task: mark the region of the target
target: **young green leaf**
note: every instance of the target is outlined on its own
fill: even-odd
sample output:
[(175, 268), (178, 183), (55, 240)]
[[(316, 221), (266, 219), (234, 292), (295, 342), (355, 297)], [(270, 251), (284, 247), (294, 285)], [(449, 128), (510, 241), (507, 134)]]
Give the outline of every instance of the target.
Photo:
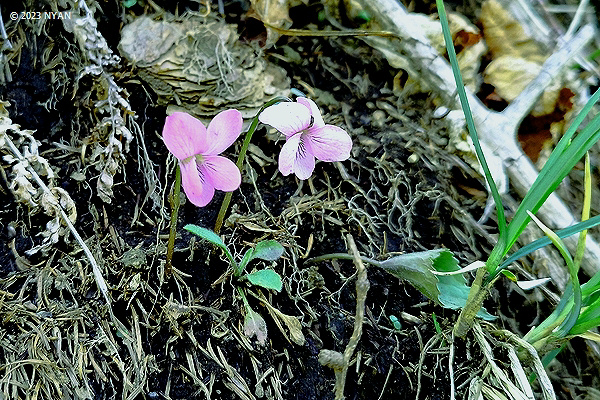
[(240, 276), (251, 260), (255, 259), (260, 259), (268, 261), (273, 261), (278, 259), (283, 254), (284, 250), (283, 246), (274, 240), (267, 240), (259, 242), (253, 249), (247, 250), (245, 254), (236, 271), (236, 276)]
[(245, 269), (248, 264), (252, 259), (253, 251), (253, 249), (248, 249), (245, 253), (241, 261), (235, 271), (234, 276), (239, 277)]
[(247, 278), (249, 282), (256, 286), (259, 286), (268, 289), (276, 290), (279, 293), (282, 289), (282, 283), (281, 278), (279, 274), (272, 270), (261, 270), (245, 275), (244, 278)]
[[(583, 203), (581, 221), (584, 221), (590, 218), (592, 187), (591, 169), (589, 152), (587, 152), (585, 157), (584, 180), (584, 199)], [(586, 246), (587, 229), (580, 233), (575, 257), (574, 258), (574, 263), (576, 268), (579, 268), (583, 259)]]
[(503, 275), (504, 275), (510, 280), (514, 282), (518, 282), (518, 281), (517, 277), (510, 271), (505, 269), (501, 271)]
[(432, 318), (436, 332), (436, 333), (441, 334), (442, 334), (442, 330), (440, 325), (438, 321), (437, 320), (436, 314), (433, 311), (432, 316)]
[(268, 261), (272, 261), (276, 260), (281, 257), (284, 251), (284, 247), (278, 242), (274, 240), (266, 240), (258, 243), (253, 250), (252, 259), (258, 258), (264, 260)]
[(595, 299), (597, 300), (593, 302), (581, 312), (578, 316), (576, 323), (569, 331), (569, 335), (575, 335), (580, 334), (588, 330), (596, 327), (600, 325), (600, 299)]
[(234, 267), (235, 269), (236, 265), (234, 258), (231, 253), (225, 244), (217, 234), (210, 230), (196, 225), (191, 224), (187, 224), (184, 228), (188, 231), (206, 240), (222, 249)]
[(401, 323), (395, 315), (390, 315), (389, 318), (392, 323), (395, 330), (399, 331), (402, 329), (402, 325)]

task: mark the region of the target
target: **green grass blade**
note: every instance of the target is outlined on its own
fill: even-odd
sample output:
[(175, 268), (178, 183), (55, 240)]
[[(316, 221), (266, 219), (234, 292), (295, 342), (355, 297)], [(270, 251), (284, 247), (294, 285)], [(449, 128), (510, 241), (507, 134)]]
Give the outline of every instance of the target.
[(436, 0), (438, 11), (446, 45), (448, 55), (452, 68), (457, 87), (457, 90), (465, 117), (469, 133), (474, 145), (475, 151), (482, 168), (496, 206), (499, 234), (499, 243), (506, 243), (506, 233), (507, 229), (503, 206), (501, 198), (488, 166), (479, 141), (463, 82), (449, 28), (446, 14), (444, 4), (442, 0)]
[(600, 289), (600, 271), (597, 271), (593, 277), (589, 279), (586, 283), (582, 285), (582, 294), (588, 301), (588, 298), (596, 293), (596, 297), (599, 293), (598, 292)]
[(528, 212), (529, 216), (548, 237), (559, 251), (561, 254), (567, 265), (570, 277), (570, 281), (573, 291), (573, 307), (570, 309), (566, 318), (560, 325), (556, 332), (557, 337), (561, 338), (566, 336), (576, 323), (581, 309), (582, 297), (581, 287), (578, 278), (578, 269), (563, 241), (559, 238), (557, 234), (547, 227), (532, 213)]
[(558, 304), (551, 314), (532, 330), (525, 335), (524, 339), (533, 344), (534, 343), (539, 340), (550, 335), (553, 330), (562, 323), (572, 307), (573, 303), (573, 285), (569, 281)]
[(574, 134), (594, 105), (600, 98), (600, 89), (593, 95), (576, 118), (556, 147), (540, 172), (537, 178), (521, 203), (507, 229), (507, 246), (504, 254), (508, 253), (529, 221), (526, 211), (537, 212), (548, 197), (558, 186), (575, 165), (584, 155), (600, 138), (600, 115), (596, 116), (574, 139)]
[[(585, 168), (584, 191), (584, 200), (582, 210), (582, 214), (581, 221), (584, 221), (590, 218), (591, 200), (591, 172), (589, 152), (585, 155)], [(577, 268), (579, 268), (581, 264), (585, 250), (585, 246), (587, 234), (587, 230), (583, 230), (579, 235), (577, 248), (576, 255), (574, 261)]]
[(591, 304), (580, 314), (576, 324), (570, 329), (569, 334), (574, 335), (580, 334), (600, 325), (600, 298)]
[[(539, 249), (551, 244), (550, 238), (543, 237), (522, 247), (514, 253), (502, 263), (494, 275), (494, 277), (503, 269), (507, 267), (515, 261)], [(561, 239), (572, 235), (595, 226), (600, 225), (600, 214), (587, 220), (555, 232)]]

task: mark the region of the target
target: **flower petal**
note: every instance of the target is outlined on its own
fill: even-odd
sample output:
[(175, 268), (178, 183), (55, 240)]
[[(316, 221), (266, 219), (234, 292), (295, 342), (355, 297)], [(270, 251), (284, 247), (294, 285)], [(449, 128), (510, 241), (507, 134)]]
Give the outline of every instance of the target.
[(294, 172), (294, 165), (298, 149), (299, 141), (300, 143), (301, 134), (299, 133), (295, 135), (288, 138), (286, 142), (282, 147), (279, 157), (279, 169), (282, 174), (286, 176)]
[(209, 124), (207, 132), (207, 146), (202, 154), (207, 155), (216, 155), (222, 152), (230, 146), (231, 146), (241, 133), (243, 123), (241, 113), (235, 109), (231, 109), (218, 113)]
[(304, 180), (311, 176), (315, 166), (315, 157), (307, 150), (305, 143), (302, 142), (302, 134), (299, 133), (289, 138), (284, 145), (279, 156), (279, 169), (282, 174), (286, 176), (293, 172), (295, 173), (298, 178)]
[(183, 112), (174, 112), (166, 118), (165, 124), (163, 130), (163, 139), (168, 150), (179, 160), (183, 160), (194, 155), (199, 154), (205, 146), (206, 138), (206, 128), (199, 120), (188, 114)]
[(298, 103), (283, 102), (266, 108), (259, 116), (259, 120), (264, 124), (270, 125), (282, 133), (288, 138), (293, 135), (309, 127), (311, 122), (311, 117), (310, 110), (305, 106)]
[(312, 174), (314, 170), (315, 166), (315, 158), (310, 152), (306, 151), (299, 151), (295, 162), (294, 171), (296, 175), (299, 179), (304, 180), (308, 179)]
[(304, 136), (304, 139), (307, 143), (310, 152), (318, 159), (324, 161), (342, 161), (349, 158), (352, 147), (352, 140), (346, 131), (336, 126), (330, 125), (326, 125), (321, 128), (310, 129)]
[(214, 195), (214, 188), (199, 172), (197, 168), (196, 159), (194, 158), (186, 162), (179, 162), (181, 172), (182, 184), (184, 191), (190, 202), (199, 207), (204, 207), (210, 202)]
[(236, 190), (241, 185), (241, 176), (240, 171), (232, 161), (224, 157), (218, 156), (205, 156), (203, 162), (199, 165), (199, 169), (208, 182), (216, 189), (228, 192)]
[(296, 101), (309, 109), (313, 118), (313, 122), (312, 127), (320, 128), (325, 125), (320, 111), (318, 107), (314, 101), (308, 98), (302, 97), (298, 97)]

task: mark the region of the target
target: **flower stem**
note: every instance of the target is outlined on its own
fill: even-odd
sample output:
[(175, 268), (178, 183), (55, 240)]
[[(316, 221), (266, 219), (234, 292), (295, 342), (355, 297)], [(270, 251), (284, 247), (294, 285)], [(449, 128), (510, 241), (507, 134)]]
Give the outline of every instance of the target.
[[(283, 96), (279, 96), (264, 104), (253, 119), (251, 124), (246, 134), (237, 160), (236, 165), (240, 171), (242, 170), (243, 162), (253, 134), (257, 127), (259, 122), (258, 117), (263, 110), (270, 106), (283, 101), (291, 102), (291, 99)], [(227, 192), (223, 201), (216, 220), (214, 232), (218, 234), (223, 224), (226, 213), (232, 198), (232, 192)]]
[(177, 219), (180, 203), (181, 172), (178, 164), (176, 167), (176, 173), (174, 186), (172, 196), (170, 200), (171, 206), (171, 212), (170, 229), (167, 250), (165, 268), (165, 274), (168, 278), (172, 272), (172, 259), (174, 252), (174, 248), (176, 235)]

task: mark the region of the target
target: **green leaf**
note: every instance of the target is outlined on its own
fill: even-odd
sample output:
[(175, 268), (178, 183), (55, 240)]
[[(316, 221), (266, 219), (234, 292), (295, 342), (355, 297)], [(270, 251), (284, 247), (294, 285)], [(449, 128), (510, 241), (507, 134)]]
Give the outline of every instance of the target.
[(499, 243), (503, 244), (506, 240), (507, 227), (502, 200), (486, 160), (481, 146), (478, 137), (474, 121), (468, 101), (467, 95), (460, 70), (447, 18), (443, 0), (436, 0), (439, 17), (446, 46), (448, 58), (450, 62), (457, 87), (457, 91), (464, 114), (469, 134), (473, 142), (473, 146), (483, 171), (496, 207), (499, 233)]
[(580, 334), (588, 330), (596, 327), (600, 325), (600, 300), (596, 299), (593, 303), (592, 301), (588, 307), (587, 307), (579, 314), (575, 325), (570, 329), (569, 334), (571, 335), (576, 334)]
[[(508, 267), (513, 262), (531, 253), (552, 243), (548, 237), (543, 237), (524, 246), (514, 253), (501, 264), (499, 268), (502, 269)], [(555, 232), (559, 238), (565, 238), (574, 234), (595, 226), (600, 225), (600, 215), (596, 215), (596, 216), (571, 226)], [(497, 270), (496, 274), (501, 271)], [(489, 278), (496, 277), (494, 275)]]
[(432, 318), (436, 332), (436, 333), (441, 334), (442, 334), (442, 330), (440, 325), (438, 321), (437, 320), (436, 314), (433, 311), (432, 316)]
[(268, 240), (257, 243), (253, 249), (248, 249), (245, 253), (243, 258), (236, 270), (236, 276), (240, 276), (251, 260), (255, 259), (260, 259), (268, 261), (273, 261), (278, 259), (283, 254), (284, 250), (283, 246), (274, 240)]
[(559, 251), (561, 255), (566, 262), (570, 277), (570, 282), (573, 289), (573, 306), (570, 310), (566, 318), (555, 332), (558, 337), (565, 337), (571, 329), (575, 325), (580, 314), (582, 299), (582, 292), (578, 277), (578, 268), (574, 263), (572, 258), (562, 239), (554, 232), (540, 221), (534, 214), (527, 210), (529, 216), (538, 226), (552, 242)]
[(225, 244), (217, 234), (211, 230), (195, 225), (191, 224), (187, 224), (184, 229), (206, 240), (222, 249), (225, 253), (234, 267), (236, 266), (236, 264), (231, 253)]
[[(582, 209), (581, 221), (589, 220), (591, 206), (592, 184), (590, 161), (589, 151), (585, 154), (584, 183), (584, 199)], [(586, 247), (587, 230), (583, 230), (578, 237), (578, 243), (575, 257), (574, 258), (574, 263), (577, 269), (581, 266)]]
[(381, 262), (377, 265), (398, 278), (409, 282), (424, 294), (425, 296), (439, 304), (439, 291), (437, 285), (438, 279), (431, 271), (433, 263), (433, 259), (438, 257), (442, 250), (430, 250), (430, 251), (411, 253), (400, 255)]
[(281, 257), (284, 251), (284, 247), (278, 242), (274, 240), (266, 240), (258, 243), (253, 250), (252, 256), (251, 260), (257, 258), (268, 261), (272, 261), (276, 260)]
[(248, 249), (245, 253), (235, 272), (235, 276), (238, 277), (240, 276), (246, 267), (248, 263), (252, 260), (253, 250), (254, 249)]
[(505, 269), (501, 271), (503, 275), (513, 282), (517, 282), (518, 280), (516, 276), (510, 271)]
[(549, 196), (559, 185), (574, 166), (600, 138), (600, 115), (596, 115), (576, 136), (575, 134), (579, 127), (593, 107), (600, 99), (600, 89), (593, 94), (567, 130), (549, 157), (515, 213), (508, 227), (508, 242), (503, 254), (507, 253), (525, 228), (530, 219), (526, 211), (536, 213)]
[[(432, 271), (445, 272), (455, 271), (459, 269), (457, 261), (449, 250), (442, 249), (405, 254), (375, 264), (402, 280), (406, 280), (422, 292), (427, 297), (445, 308), (454, 309), (459, 309), (465, 306), (469, 291), (465, 277), (461, 275), (435, 275)], [(477, 315), (485, 320), (492, 320), (496, 318), (482, 308)]]
[(282, 283), (280, 275), (274, 271), (266, 269), (267, 270), (261, 270), (245, 275), (244, 278), (247, 278), (250, 283), (256, 286), (259, 286), (268, 289), (272, 289), (278, 292), (282, 291)]
[(228, 251), (227, 247), (221, 239), (216, 233), (211, 230), (196, 225), (190, 224), (183, 226), (186, 230), (210, 242), (215, 245), (220, 247)]
[[(462, 275), (448, 275), (444, 276), (438, 276), (439, 281), (437, 285), (440, 293), (439, 300), (445, 308), (458, 309), (463, 307), (466, 302), (466, 296), (463, 303), (463, 298), (462, 293), (466, 287), (466, 278)], [(457, 260), (453, 256), (451, 252), (446, 250), (441, 252), (438, 256), (434, 258), (432, 267), (437, 271), (447, 272), (454, 271), (459, 269)]]

